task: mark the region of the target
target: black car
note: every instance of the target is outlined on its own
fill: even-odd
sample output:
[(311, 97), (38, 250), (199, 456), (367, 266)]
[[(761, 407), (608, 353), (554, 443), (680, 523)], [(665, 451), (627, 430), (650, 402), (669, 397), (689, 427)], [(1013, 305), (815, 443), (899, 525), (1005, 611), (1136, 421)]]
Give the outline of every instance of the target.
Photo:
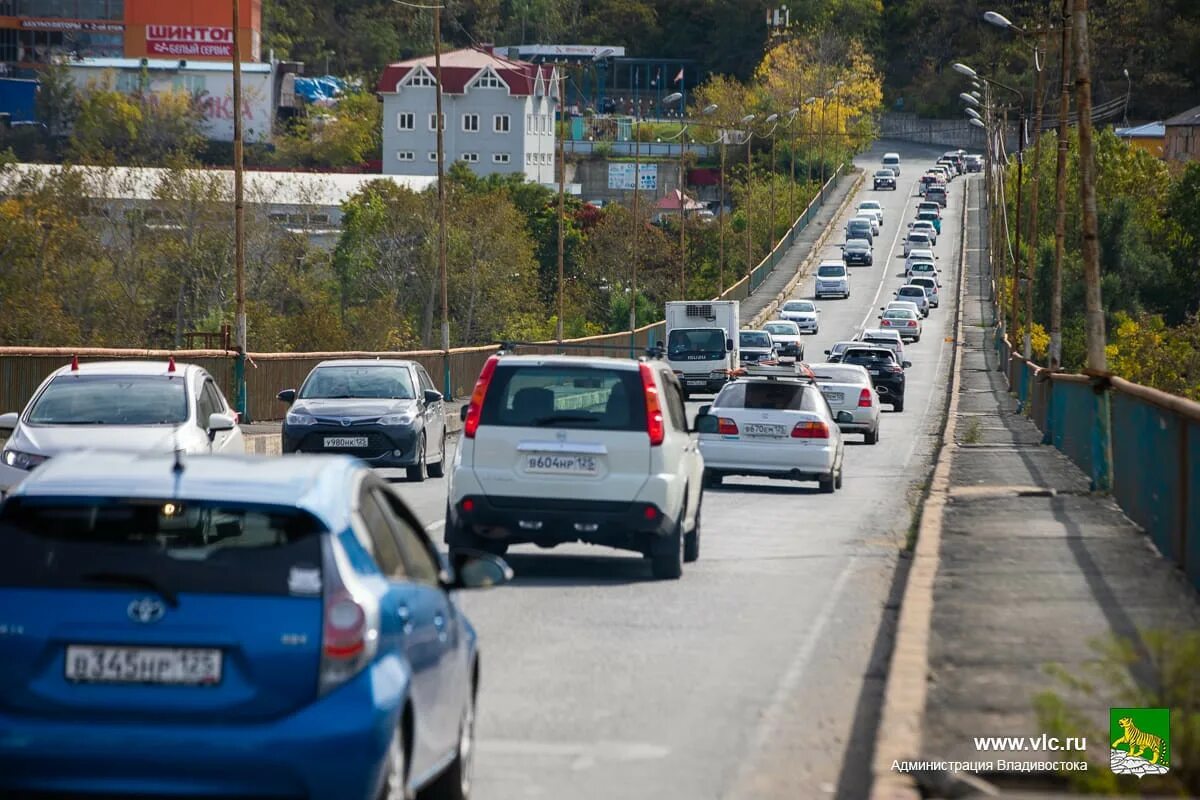
[(290, 404), (282, 429), (282, 453), (335, 453), (352, 455), (377, 468), (404, 468), (408, 480), (422, 481), (426, 476), (443, 477), (446, 457), (446, 429), (443, 397), (421, 364), (408, 360), (346, 359), (321, 362), (309, 373), (299, 390), (289, 389), (279, 392), (278, 399)]
[[(905, 369), (912, 364), (907, 361), (899, 364), (893, 351), (885, 346), (860, 346), (847, 347), (836, 359), (837, 363), (856, 364), (867, 369), (881, 402), (891, 404), (895, 412), (903, 411), (905, 387)], [(836, 360), (831, 354), (830, 361)]]
[(873, 190), (885, 189), (896, 190), (897, 186), (895, 173), (888, 169), (882, 169), (875, 172), (873, 179)]
[(864, 239), (849, 239), (846, 243), (843, 249), (843, 259), (847, 265), (864, 265), (869, 266), (873, 265), (873, 252), (871, 243)]

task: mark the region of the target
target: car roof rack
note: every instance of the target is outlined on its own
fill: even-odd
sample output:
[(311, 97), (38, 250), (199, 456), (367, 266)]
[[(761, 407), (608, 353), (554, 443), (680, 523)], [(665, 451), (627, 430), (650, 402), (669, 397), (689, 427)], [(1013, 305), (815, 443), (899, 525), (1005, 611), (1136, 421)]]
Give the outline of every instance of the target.
[(784, 357), (776, 360), (748, 364), (730, 372), (731, 377), (736, 378), (743, 377), (750, 378), (785, 379), (800, 380), (810, 382), (815, 381), (815, 376), (806, 362)]
[[(577, 342), (547, 342), (513, 341), (509, 340), (497, 342), (499, 349), (497, 355), (517, 354), (520, 349), (528, 349), (535, 348), (543, 350), (567, 351), (553, 353), (557, 355), (567, 355), (572, 350), (601, 351), (614, 354), (620, 353), (628, 354), (637, 349), (628, 345), (605, 345)], [(666, 350), (664, 343), (657, 343), (642, 349), (642, 354), (637, 360), (658, 359), (665, 358)]]

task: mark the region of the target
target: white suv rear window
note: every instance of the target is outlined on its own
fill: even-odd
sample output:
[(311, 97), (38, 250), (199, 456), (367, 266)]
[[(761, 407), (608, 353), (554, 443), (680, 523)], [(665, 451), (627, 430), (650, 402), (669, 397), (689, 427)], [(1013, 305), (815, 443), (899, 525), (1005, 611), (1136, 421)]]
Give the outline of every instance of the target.
[(501, 365), (497, 367), (487, 392), (481, 413), (480, 424), (486, 426), (580, 428), (592, 430), (646, 431), (644, 391), (639, 372), (582, 365)]

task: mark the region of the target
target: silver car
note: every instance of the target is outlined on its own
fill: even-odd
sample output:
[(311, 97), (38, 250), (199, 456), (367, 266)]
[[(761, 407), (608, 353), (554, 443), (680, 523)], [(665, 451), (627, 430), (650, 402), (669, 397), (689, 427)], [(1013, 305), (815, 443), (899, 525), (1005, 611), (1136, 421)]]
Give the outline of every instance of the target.
[(851, 415), (851, 421), (839, 422), (839, 426), (843, 432), (863, 433), (865, 444), (875, 444), (879, 439), (880, 405), (869, 374), (865, 368), (857, 364), (820, 363), (810, 365), (818, 385), (834, 413), (845, 411)]
[(940, 306), (940, 291), (935, 277), (918, 275), (909, 278), (908, 284), (920, 286), (925, 289), (932, 307), (936, 308)]
[(910, 284), (901, 287), (894, 294), (896, 300), (903, 301), (908, 301), (915, 304), (923, 317), (929, 316), (931, 307), (927, 293), (923, 287)]
[(10, 432), (1, 455), (4, 465), (30, 471), (50, 458), (66, 452), (89, 449), (157, 454), (186, 453), (245, 453), (238, 417), (210, 375), (199, 366), (171, 361), (124, 361), (81, 363), (74, 359), (70, 365), (59, 368), (43, 381), (22, 413), (0, 414), (0, 431)]
[(793, 322), (797, 325), (800, 331), (815, 334), (819, 332), (819, 319), (820, 309), (810, 300), (788, 300), (780, 307), (779, 314), (781, 320)]

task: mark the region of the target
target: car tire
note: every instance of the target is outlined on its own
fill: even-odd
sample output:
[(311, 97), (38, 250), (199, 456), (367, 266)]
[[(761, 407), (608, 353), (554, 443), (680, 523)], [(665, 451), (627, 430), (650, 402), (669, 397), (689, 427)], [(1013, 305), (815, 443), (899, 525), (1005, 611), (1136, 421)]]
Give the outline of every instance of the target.
[(425, 463), (426, 449), (426, 441), (423, 433), (420, 445), (420, 451), (415, 465), (406, 468), (406, 479), (410, 482), (424, 482), (426, 475), (426, 467)]
[(717, 488), (721, 486), (723, 482), (723, 475), (712, 470), (704, 468), (702, 481), (704, 488)]
[(827, 476), (821, 477), (818, 481), (820, 493), (835, 493), (836, 483), (835, 474), (832, 472)]
[(660, 580), (675, 580), (681, 577), (684, 558), (684, 537), (682, 529), (682, 514), (674, 530), (670, 535), (663, 551), (652, 553), (651, 558), (651, 568), (653, 577)]
[(878, 428), (865, 432), (864, 437), (864, 443), (870, 445), (876, 444), (878, 440)]
[(903, 412), (904, 408), (904, 401), (902, 396), (898, 399), (893, 400), (892, 405), (894, 412)]
[(683, 560), (686, 563), (691, 563), (697, 561), (700, 555), (701, 535), (701, 526), (702, 494), (701, 497), (701, 503), (697, 508), (694, 525), (692, 531), (686, 534), (684, 539)]
[(378, 800), (410, 800), (411, 795), (407, 790), (407, 766), (406, 747), (401, 727), (397, 726), (395, 734), (386, 754), (387, 762), (386, 771), (377, 796)]
[(469, 695), (460, 725), (458, 749), (454, 759), (434, 780), (430, 785), (418, 794), (418, 800), (469, 800), (471, 789), (475, 743), (475, 698), (473, 690)]
[(443, 432), (440, 448), (440, 457), (438, 461), (434, 463), (430, 463), (427, 467), (428, 476), (434, 478), (440, 478), (444, 477), (446, 459), (447, 455), (446, 450), (446, 436)]
[(844, 469), (844, 465), (839, 467), (836, 474), (834, 486), (835, 490), (840, 490), (843, 485)]

